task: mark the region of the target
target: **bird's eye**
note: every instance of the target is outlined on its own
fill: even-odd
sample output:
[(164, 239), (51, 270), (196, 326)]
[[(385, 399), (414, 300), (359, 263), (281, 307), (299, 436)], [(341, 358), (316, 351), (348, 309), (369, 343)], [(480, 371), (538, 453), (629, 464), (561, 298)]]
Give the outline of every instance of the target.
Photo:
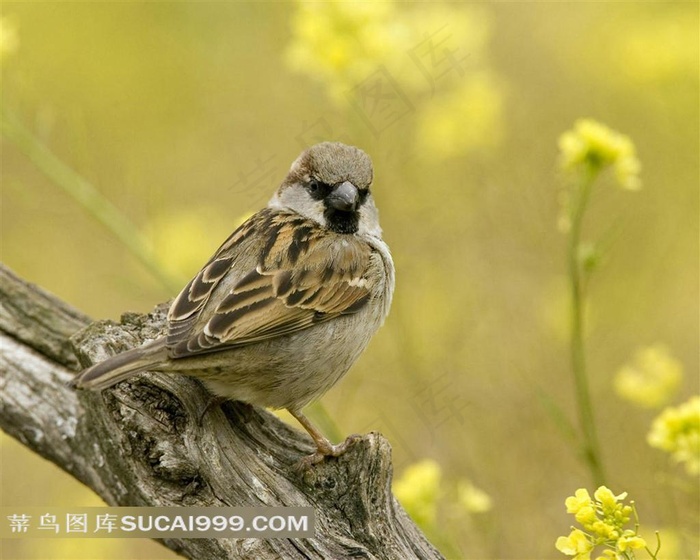
[(330, 192), (331, 188), (330, 186), (312, 177), (307, 184), (306, 188), (311, 196), (315, 199), (322, 199)]

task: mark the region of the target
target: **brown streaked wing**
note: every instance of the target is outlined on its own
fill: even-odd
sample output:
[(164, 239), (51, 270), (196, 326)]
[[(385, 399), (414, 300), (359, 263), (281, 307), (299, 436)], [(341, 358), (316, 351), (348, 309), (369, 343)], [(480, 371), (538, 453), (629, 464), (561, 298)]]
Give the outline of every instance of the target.
[(230, 271), (234, 265), (235, 253), (235, 248), (250, 237), (259, 227), (263, 227), (270, 218), (272, 213), (268, 209), (264, 209), (250, 218), (235, 230), (219, 248), (213, 256), (197, 275), (186, 285), (172, 303), (168, 313), (168, 320), (169, 326), (166, 345), (171, 348), (190, 337), (190, 332), (199, 320), (199, 316), (221, 281)]
[(371, 286), (367, 277), (372, 251), (368, 245), (360, 240), (323, 231), (309, 223), (300, 225), (296, 219), (278, 223), (268, 231), (273, 237), (266, 243), (262, 261), (256, 268), (245, 275), (223, 299), (205, 325), (171, 347), (171, 356), (179, 357), (259, 342), (298, 331), (341, 315), (358, 312), (370, 300)]
[(229, 257), (216, 259), (211, 262), (200, 271), (187, 285), (180, 293), (174, 301), (169, 310), (168, 315), (169, 321), (174, 322), (184, 321), (201, 309), (208, 299), (218, 282), (223, 278), (230, 268), (233, 259)]

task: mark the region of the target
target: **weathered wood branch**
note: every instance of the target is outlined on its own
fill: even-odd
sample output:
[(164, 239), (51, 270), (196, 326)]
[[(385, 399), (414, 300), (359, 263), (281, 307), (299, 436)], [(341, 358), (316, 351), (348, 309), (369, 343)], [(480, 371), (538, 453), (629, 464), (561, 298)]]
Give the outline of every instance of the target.
[(0, 425), (4, 431), (89, 486), (112, 506), (312, 506), (316, 513), (316, 536), (308, 539), (171, 539), (162, 544), (187, 557), (194, 559), (336, 558), (433, 559), (442, 557), (413, 524), (391, 493), (391, 451), (388, 442), (378, 433), (367, 434), (342, 457), (327, 460), (301, 475), (293, 468), (300, 457), (314, 450), (309, 438), (260, 408), (247, 415), (233, 403), (204, 412), (211, 398), (196, 380), (174, 375), (142, 374), (100, 393), (76, 392), (65, 386), (77, 370), (157, 335), (163, 326), (165, 309), (161, 306), (149, 315), (125, 314), (120, 325), (106, 321), (91, 323), (89, 318), (33, 285), (26, 283), (0, 264)]

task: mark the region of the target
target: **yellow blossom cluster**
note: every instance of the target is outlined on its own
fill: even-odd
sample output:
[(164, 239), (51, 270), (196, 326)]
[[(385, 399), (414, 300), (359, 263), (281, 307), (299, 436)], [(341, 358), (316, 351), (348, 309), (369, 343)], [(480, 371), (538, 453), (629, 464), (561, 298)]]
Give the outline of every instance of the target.
[(605, 69), (612, 74), (610, 78), (627, 87), (633, 88), (642, 95), (657, 91), (658, 85), (669, 85), (678, 88), (678, 82), (684, 77), (697, 74), (697, 15), (693, 16), (691, 11), (684, 13), (673, 10), (655, 11), (646, 11), (640, 10), (623, 26), (616, 25), (610, 41), (603, 44), (612, 52), (619, 53), (612, 62), (617, 68), (611, 72), (609, 67)]
[(633, 507), (622, 502), (628, 494), (615, 495), (606, 486), (601, 486), (595, 491), (593, 499), (586, 489), (579, 488), (574, 495), (566, 499), (567, 512), (574, 514), (576, 521), (583, 526), (583, 530), (574, 527), (568, 536), (559, 537), (556, 542), (556, 548), (561, 552), (578, 560), (590, 560), (591, 554), (597, 546), (603, 546), (604, 550), (597, 560), (613, 559), (618, 560), (633, 558), (629, 553), (635, 549), (646, 548), (646, 541), (638, 535), (636, 530), (624, 528), (633, 513)]
[[(504, 98), (503, 81), (488, 66), (486, 51), (491, 27), (488, 12), (474, 5), (425, 3), (411, 6), (392, 1), (371, 3), (348, 0), (330, 2), (299, 2), (292, 24), (292, 39), (287, 49), (287, 63), (292, 70), (307, 75), (325, 86), (331, 99), (339, 106), (357, 105), (359, 96), (364, 110), (372, 106), (371, 113), (390, 113), (397, 110), (392, 104), (414, 114), (416, 121), (415, 136), (417, 147), (427, 158), (439, 161), (483, 148), (490, 149), (499, 142), (504, 128), (502, 121)], [(365, 91), (361, 87), (368, 79), (374, 84)], [(373, 82), (371, 77), (382, 74), (383, 81)]]
[(413, 520), (421, 527), (432, 527), (436, 521), (437, 507), (441, 477), (441, 469), (435, 460), (427, 459), (411, 465), (405, 470), (401, 478), (395, 482), (393, 489), (394, 493)]
[(679, 388), (683, 375), (683, 368), (681, 363), (672, 356), (667, 348), (659, 343), (637, 351), (632, 362), (625, 365), (617, 372), (614, 381), (614, 387), (619, 396), (638, 405), (649, 408), (659, 407), (667, 404)]
[(418, 129), (417, 142), (420, 152), (427, 157), (436, 160), (441, 160), (460, 155), (479, 148), (496, 146), (502, 137), (501, 115), (503, 111), (504, 99), (503, 90), (495, 76), (485, 71), (473, 75), (459, 85), (437, 98), (422, 111), (418, 117)]
[(647, 437), (647, 441), (651, 446), (668, 452), (676, 462), (685, 464), (686, 471), (691, 475), (700, 475), (700, 396), (694, 396), (686, 402), (676, 407), (670, 407), (666, 409), (653, 421), (651, 429)]
[(490, 496), (485, 492), (476, 486), (471, 481), (465, 480), (459, 480), (457, 487), (457, 503), (466, 511), (472, 513), (483, 513), (491, 510), (493, 506), (493, 502)]
[(395, 482), (393, 488), (394, 493), (411, 518), (425, 531), (434, 534), (440, 533), (437, 522), (439, 505), (448, 507), (453, 513), (464, 514), (480, 514), (489, 511), (493, 506), (491, 497), (485, 492), (466, 479), (460, 479), (449, 490), (443, 489), (442, 470), (438, 463), (431, 459), (424, 459), (409, 466)]
[(287, 51), (287, 59), (292, 69), (309, 75), (326, 84), (333, 99), (341, 103), (348, 89), (358, 81), (364, 78), (386, 60), (392, 59), (405, 48), (406, 29), (392, 17), (395, 9), (393, 2), (357, 2), (349, 0), (340, 0), (332, 2), (299, 2), (292, 26), (294, 38)]
[(576, 122), (573, 130), (565, 132), (559, 139), (559, 145), (561, 156), (561, 165), (564, 170), (574, 172), (579, 172), (583, 170), (587, 173), (591, 171), (599, 171), (612, 165), (616, 180), (621, 187), (628, 190), (638, 190), (641, 185), (639, 174), (641, 166), (636, 154), (635, 146), (629, 137), (619, 133), (596, 121), (589, 119), (581, 119)]
[(0, 17), (0, 63), (9, 55), (15, 52), (17, 49), (19, 42), (16, 26), (6, 17)]

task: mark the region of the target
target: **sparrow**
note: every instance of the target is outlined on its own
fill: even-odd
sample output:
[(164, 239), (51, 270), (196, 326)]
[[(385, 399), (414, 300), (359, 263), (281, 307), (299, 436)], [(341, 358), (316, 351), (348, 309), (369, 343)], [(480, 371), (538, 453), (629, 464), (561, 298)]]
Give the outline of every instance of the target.
[(306, 149), (296, 160), (269, 203), (237, 228), (172, 302), (167, 317), (167, 329), (162, 337), (114, 356), (79, 373), (70, 384), (78, 389), (102, 390), (142, 371), (184, 374), (198, 378), (217, 397), (275, 409), (287, 409), (309, 433), (318, 450), (303, 460), (307, 466), (343, 454), (358, 436), (352, 436), (334, 446), (302, 412), (305, 406), (321, 397), (345, 375), (383, 323), (389, 311), (395, 284), (395, 270), (389, 249), (383, 239), (372, 191), (373, 167), (369, 156), (361, 149), (336, 142), (324, 142)]

